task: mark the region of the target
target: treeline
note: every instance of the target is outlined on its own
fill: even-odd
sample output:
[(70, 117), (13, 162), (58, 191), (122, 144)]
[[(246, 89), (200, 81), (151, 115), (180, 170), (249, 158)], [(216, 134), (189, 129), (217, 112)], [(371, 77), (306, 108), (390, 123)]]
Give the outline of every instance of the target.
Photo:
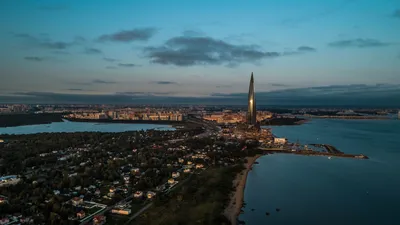
[(262, 121), (261, 124), (262, 125), (267, 125), (265, 126), (272, 125), (270, 126), (285, 125), (295, 125), (300, 124), (298, 123), (305, 120), (300, 118), (294, 117), (296, 118), (274, 118), (267, 120)]
[(0, 127), (10, 127), (27, 125), (44, 124), (48, 124), (54, 122), (62, 122), (62, 114), (58, 113), (43, 113), (41, 114), (0, 114)]
[(194, 174), (190, 181), (182, 186), (180, 190), (170, 196), (163, 198), (158, 198), (155, 203), (156, 207), (144, 215), (138, 222), (138, 224), (149, 225), (193, 225), (197, 224), (218, 225), (230, 225), (229, 220), (222, 214), (230, 199), (230, 195), (234, 189), (232, 183), (238, 173), (243, 170), (243, 165), (233, 167), (209, 169), (198, 175)]

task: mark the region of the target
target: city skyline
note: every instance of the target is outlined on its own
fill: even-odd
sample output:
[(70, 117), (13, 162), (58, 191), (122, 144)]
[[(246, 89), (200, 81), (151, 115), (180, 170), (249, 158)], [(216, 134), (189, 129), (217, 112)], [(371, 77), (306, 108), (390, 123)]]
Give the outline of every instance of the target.
[(120, 1), (116, 4), (96, 1), (27, 1), (23, 4), (7, 0), (0, 3), (2, 15), (6, 18), (0, 22), (4, 31), (0, 35), (0, 39), (4, 45), (1, 64), (0, 102), (78, 102), (85, 103), (118, 101), (128, 103), (139, 103), (149, 101), (161, 103), (166, 99), (171, 102), (187, 101), (204, 102), (235, 102), (246, 98), (247, 92), (246, 87), (248, 70), (257, 73), (258, 102), (262, 104), (275, 104), (319, 102), (324, 103), (343, 101), (347, 104), (366, 102), (371, 98), (378, 102), (398, 102), (400, 98), (400, 50), (399, 45), (400, 31), (391, 28), (400, 25), (400, 3), (393, 1), (370, 1), (340, 0), (299, 2), (291, 0), (279, 2), (253, 0), (245, 3), (240, 1), (196, 2), (189, 3), (178, 0), (166, 3), (162, 1)]

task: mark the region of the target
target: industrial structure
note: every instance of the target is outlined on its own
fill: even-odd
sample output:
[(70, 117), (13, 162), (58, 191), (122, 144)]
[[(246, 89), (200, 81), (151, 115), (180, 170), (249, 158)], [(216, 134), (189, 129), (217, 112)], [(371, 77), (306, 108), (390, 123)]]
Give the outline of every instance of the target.
[(254, 79), (253, 74), (252, 72), (251, 76), (249, 88), (248, 99), (248, 105), (247, 118), (247, 122), (249, 125), (253, 125), (255, 126), (257, 122), (256, 115), (256, 105), (255, 98), (254, 83)]

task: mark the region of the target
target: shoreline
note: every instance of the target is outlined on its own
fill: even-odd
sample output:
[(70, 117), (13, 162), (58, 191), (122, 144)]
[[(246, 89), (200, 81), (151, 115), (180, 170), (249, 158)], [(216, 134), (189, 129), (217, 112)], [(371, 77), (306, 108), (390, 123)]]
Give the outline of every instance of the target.
[(245, 165), (245, 169), (238, 173), (232, 184), (235, 188), (235, 189), (231, 194), (229, 203), (225, 209), (223, 214), (224, 214), (226, 218), (230, 221), (232, 225), (236, 225), (237, 223), (237, 219), (241, 212), (242, 206), (243, 208), (244, 198), (244, 192), (247, 180), (247, 176), (253, 165), (259, 157), (263, 156), (263, 154), (257, 154), (257, 155), (250, 157), (246, 157), (247, 161)]

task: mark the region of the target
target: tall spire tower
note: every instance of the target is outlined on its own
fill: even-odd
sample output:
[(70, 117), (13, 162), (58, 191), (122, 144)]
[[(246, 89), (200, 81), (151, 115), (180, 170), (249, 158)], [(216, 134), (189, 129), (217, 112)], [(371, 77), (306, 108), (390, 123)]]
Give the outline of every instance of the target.
[(250, 81), (248, 97), (248, 106), (247, 119), (247, 123), (251, 125), (256, 125), (256, 106), (255, 97), (254, 84), (254, 80), (253, 73), (251, 73), (251, 77)]

